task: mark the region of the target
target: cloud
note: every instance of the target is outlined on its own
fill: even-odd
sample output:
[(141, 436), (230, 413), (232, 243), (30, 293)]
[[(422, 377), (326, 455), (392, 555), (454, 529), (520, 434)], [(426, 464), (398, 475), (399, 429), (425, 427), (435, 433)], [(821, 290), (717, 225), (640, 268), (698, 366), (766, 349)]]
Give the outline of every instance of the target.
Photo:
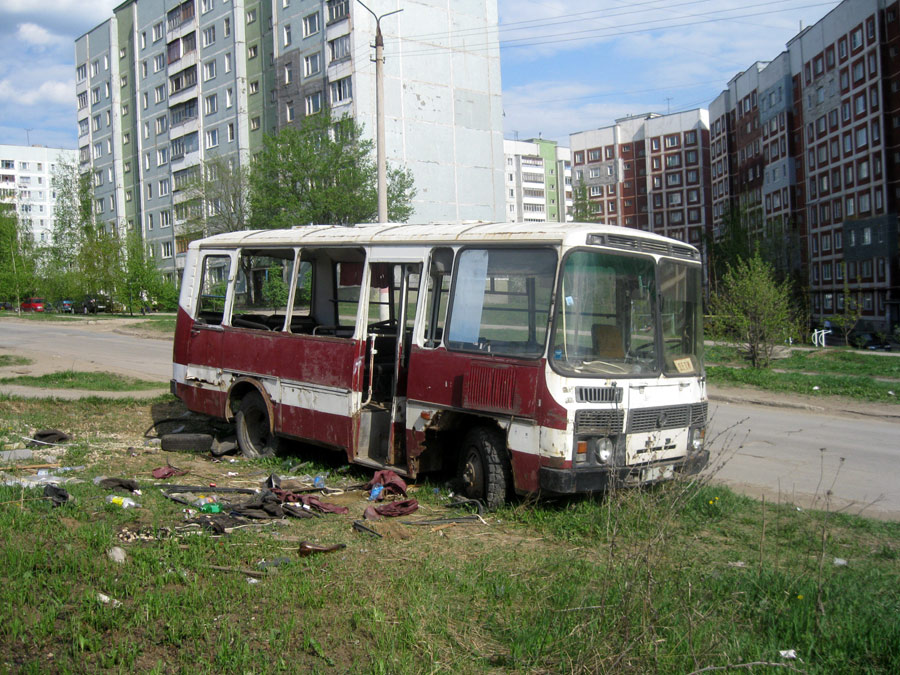
[(70, 105), (74, 108), (74, 79), (69, 81), (43, 81), (36, 87), (24, 88), (20, 85), (16, 85), (8, 79), (0, 80), (0, 99), (4, 100), (5, 104), (15, 104), (25, 106)]
[(16, 38), (29, 45), (33, 45), (38, 47), (53, 46), (69, 43), (69, 39), (63, 36), (57, 35), (34, 23), (22, 23), (17, 26)]

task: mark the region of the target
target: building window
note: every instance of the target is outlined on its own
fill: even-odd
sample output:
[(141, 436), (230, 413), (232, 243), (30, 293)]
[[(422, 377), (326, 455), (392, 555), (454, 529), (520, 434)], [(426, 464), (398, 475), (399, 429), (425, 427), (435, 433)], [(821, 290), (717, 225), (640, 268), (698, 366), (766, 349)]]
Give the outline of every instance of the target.
[(211, 26), (204, 30), (202, 34), (202, 47), (208, 47), (215, 43), (215, 26)]
[(218, 129), (212, 129), (206, 131), (206, 148), (212, 148), (218, 146)]
[(308, 37), (319, 32), (320, 28), (319, 23), (319, 13), (316, 12), (303, 18), (303, 36)]
[(331, 22), (340, 20), (346, 18), (349, 14), (349, 0), (328, 0), (328, 21)]
[(350, 56), (350, 35), (346, 35), (329, 41), (330, 60), (333, 61), (344, 59)]
[(259, 93), (259, 80), (254, 80), (249, 83), (248, 91), (251, 95)]
[(163, 241), (162, 244), (162, 258), (166, 259), (172, 257), (172, 241)]
[(156, 103), (160, 103), (166, 99), (166, 85), (163, 84), (156, 87), (154, 91), (155, 101)]
[(203, 68), (204, 76), (204, 80), (207, 81), (212, 79), (216, 77), (216, 61), (212, 60), (204, 64)]
[(304, 75), (307, 77), (319, 73), (321, 68), (321, 60), (320, 55), (317, 51), (316, 53), (308, 55), (304, 58)]
[(309, 115), (318, 113), (322, 107), (322, 92), (316, 92), (305, 97), (305, 103), (306, 114)]
[(230, 52), (225, 54), (224, 61), (224, 69), (226, 73), (230, 73), (232, 69), (232, 55)]
[(253, 130), (258, 130), (260, 127), (260, 117), (257, 116), (250, 119), (250, 129)]
[(164, 179), (159, 181), (158, 192), (159, 196), (165, 196), (169, 194), (169, 185), (170, 187), (169, 179)]
[(231, 33), (231, 26), (230, 17), (225, 17), (223, 24), (223, 36), (228, 37)]
[(287, 47), (287, 46), (291, 45), (292, 40), (291, 29), (290, 23), (283, 26), (283, 46)]
[(226, 102), (226, 108), (231, 108), (233, 104), (233, 91), (231, 87), (230, 87), (225, 90)]
[(252, 45), (248, 47), (248, 59), (253, 59), (257, 57), (258, 55), (258, 45)]
[(164, 227), (163, 228), (171, 226), (172, 222), (172, 218), (171, 211), (165, 210), (160, 213), (160, 227)]
[(206, 97), (204, 101), (204, 107), (206, 116), (217, 112), (217, 94), (213, 94)]
[(249, 24), (255, 22), (257, 18), (257, 11), (256, 9), (252, 9), (248, 11), (247, 12), (247, 23)]
[(352, 98), (352, 86), (350, 77), (345, 77), (330, 84), (331, 104), (339, 104), (348, 101)]
[(155, 42), (163, 38), (163, 23), (159, 22), (153, 26), (153, 41)]
[(235, 138), (235, 131), (234, 123), (229, 123), (227, 126), (227, 138), (228, 142), (233, 142)]
[(290, 84), (293, 80), (293, 64), (289, 63), (284, 66), (284, 84), (286, 85)]
[(295, 118), (295, 113), (293, 101), (289, 101), (286, 105), (285, 112), (285, 117), (287, 122), (292, 122)]
[(168, 163), (169, 155), (169, 148), (162, 148), (157, 151), (157, 165), (159, 166), (164, 165)]

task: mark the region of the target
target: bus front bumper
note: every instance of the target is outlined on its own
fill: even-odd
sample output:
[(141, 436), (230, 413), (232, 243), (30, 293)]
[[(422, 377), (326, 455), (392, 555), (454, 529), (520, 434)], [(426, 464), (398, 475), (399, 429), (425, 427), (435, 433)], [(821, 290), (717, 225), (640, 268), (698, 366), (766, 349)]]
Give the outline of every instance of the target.
[(539, 474), (541, 492), (555, 494), (571, 494), (597, 492), (602, 492), (611, 487), (618, 487), (648, 484), (673, 478), (678, 475), (691, 475), (699, 473), (709, 462), (709, 450), (702, 449), (675, 461), (669, 460), (627, 467), (602, 467), (592, 466), (581, 468), (558, 469), (541, 466)]

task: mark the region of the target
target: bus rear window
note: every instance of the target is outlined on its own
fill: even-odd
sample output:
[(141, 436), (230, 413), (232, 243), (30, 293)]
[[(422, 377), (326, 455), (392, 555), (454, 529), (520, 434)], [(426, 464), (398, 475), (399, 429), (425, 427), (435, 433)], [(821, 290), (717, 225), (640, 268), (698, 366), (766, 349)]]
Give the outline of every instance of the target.
[(451, 304), (446, 343), (451, 350), (476, 351), (530, 358), (537, 358), (543, 355), (557, 261), (556, 251), (549, 249), (522, 248), (471, 248), (461, 252), (458, 259)]

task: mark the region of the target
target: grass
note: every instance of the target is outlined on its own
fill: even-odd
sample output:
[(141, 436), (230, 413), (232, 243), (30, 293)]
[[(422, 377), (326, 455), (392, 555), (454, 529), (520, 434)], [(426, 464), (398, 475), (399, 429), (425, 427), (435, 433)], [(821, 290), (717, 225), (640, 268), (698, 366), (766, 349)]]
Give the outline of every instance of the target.
[[(178, 482), (253, 485), (281, 467), (277, 459), (214, 464), (209, 457), (162, 452), (141, 442), (152, 419), (181, 415), (181, 404), (166, 395), (148, 404), (131, 401), (48, 402), (0, 398), (0, 427), (23, 432), (30, 427), (53, 426), (74, 434), (74, 443), (62, 463), (87, 465), (80, 484), (66, 485), (77, 501), (54, 510), (33, 491), (0, 486), (0, 657), (0, 670), (27, 672), (104, 670), (179, 673), (292, 671), (371, 673), (461, 672), (687, 672), (759, 661), (789, 664), (810, 673), (900, 671), (900, 588), (896, 583), (900, 524), (795, 508), (789, 504), (766, 504), (702, 483), (674, 483), (652, 489), (620, 491), (605, 498), (518, 502), (485, 517), (486, 523), (416, 528), (393, 522), (375, 524), (383, 540), (352, 532), (352, 516), (335, 515), (237, 531), (221, 539), (207, 535), (171, 536), (124, 544), (118, 536), (123, 530), (176, 528), (184, 508), (145, 488), (140, 510), (122, 510), (107, 504), (89, 478), (100, 474), (133, 478), (150, 488), (149, 470), (168, 461), (191, 472)], [(427, 517), (445, 516), (446, 488), (425, 482), (414, 493)], [(257, 569), (257, 562), (280, 557), (290, 561), (251, 585), (244, 574), (212, 570), (209, 565)], [(305, 558), (296, 555), (298, 541), (347, 544), (342, 552)], [(304, 452), (305, 473), (330, 472), (329, 485), (341, 480), (334, 461)], [(129, 557), (123, 567), (110, 562), (104, 553), (113, 545), (124, 546)], [(345, 500), (356, 517), (364, 505), (360, 492), (333, 497)], [(781, 662), (781, 649), (795, 649), (803, 662)], [(97, 601), (98, 591), (123, 603), (117, 608)], [(345, 480), (356, 483), (367, 474), (350, 469)]]
[(724, 366), (708, 366), (706, 370), (709, 382), (714, 385), (739, 386), (754, 386), (770, 391), (817, 396), (842, 396), (857, 400), (890, 403), (900, 403), (896, 394), (900, 383), (885, 382), (874, 380), (870, 377), (775, 372), (770, 369), (735, 368)]
[(897, 394), (900, 389), (900, 357), (878, 355), (844, 349), (833, 349), (814, 351), (794, 351), (788, 358), (772, 361), (768, 369), (755, 369), (748, 367), (748, 362), (736, 347), (716, 345), (705, 348), (705, 359), (708, 364), (706, 371), (710, 383), (727, 386), (753, 386), (771, 391), (818, 396), (841, 396), (857, 400), (900, 404)]
[(161, 333), (174, 334), (176, 322), (176, 317), (172, 315), (166, 315), (164, 316), (152, 316), (140, 322), (133, 325), (134, 328), (148, 330)]
[(164, 384), (103, 372), (84, 372), (67, 370), (36, 376), (25, 375), (12, 377), (0, 378), (0, 383), (11, 384), (43, 388), (88, 390), (95, 391), (133, 391), (159, 389), (164, 388)]
[(0, 368), (4, 367), (32, 365), (33, 363), (32, 359), (15, 355), (5, 354), (0, 354)]

